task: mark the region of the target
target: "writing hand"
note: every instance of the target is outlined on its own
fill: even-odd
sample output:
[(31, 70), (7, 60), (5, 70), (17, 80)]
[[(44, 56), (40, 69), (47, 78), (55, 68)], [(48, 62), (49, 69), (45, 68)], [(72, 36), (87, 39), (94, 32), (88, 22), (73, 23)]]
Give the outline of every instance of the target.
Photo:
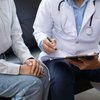
[(56, 40), (55, 39), (51, 39), (52, 42), (51, 43), (48, 39), (44, 39), (42, 45), (43, 50), (48, 54), (55, 53), (56, 52), (55, 48), (56, 50)]

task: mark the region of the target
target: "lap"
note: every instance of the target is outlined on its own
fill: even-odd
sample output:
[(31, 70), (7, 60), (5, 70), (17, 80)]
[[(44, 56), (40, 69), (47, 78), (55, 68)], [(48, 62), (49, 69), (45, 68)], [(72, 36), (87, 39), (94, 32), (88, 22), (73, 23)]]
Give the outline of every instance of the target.
[(31, 86), (35, 86), (35, 88), (42, 84), (41, 80), (38, 78), (33, 76), (25, 75), (6, 75), (0, 74), (0, 96), (7, 97), (11, 97), (15, 95), (15, 94), (19, 92), (25, 88), (27, 88), (27, 89)]
[(100, 68), (99, 68), (95, 70), (81, 70), (77, 67), (67, 62), (63, 59), (58, 59), (60, 60), (55, 59), (57, 60), (51, 60), (45, 61), (45, 63), (49, 69), (51, 78), (54, 77), (61, 76), (59, 77), (64, 77), (64, 75), (68, 75), (68, 72), (70, 77), (70, 75), (73, 76), (75, 78), (83, 79), (92, 81), (96, 82), (100, 82)]

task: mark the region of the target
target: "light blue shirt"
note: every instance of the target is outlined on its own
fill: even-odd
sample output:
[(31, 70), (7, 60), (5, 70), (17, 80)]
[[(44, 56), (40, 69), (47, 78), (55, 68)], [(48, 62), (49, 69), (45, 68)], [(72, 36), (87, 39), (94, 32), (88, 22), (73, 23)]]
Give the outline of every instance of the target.
[[(76, 5), (73, 0), (66, 0), (70, 6), (71, 5), (73, 7), (75, 19), (76, 23), (77, 34), (78, 36), (82, 25), (84, 14), (87, 4), (89, 0), (84, 0), (84, 1), (80, 8), (77, 6)], [(44, 51), (42, 47), (42, 42), (44, 41), (41, 41), (39, 45), (39, 48), (43, 51)]]
[(80, 8), (75, 4), (73, 0), (67, 0), (68, 4), (72, 6), (73, 8), (75, 18), (76, 24), (77, 34), (78, 36), (82, 25), (84, 14), (87, 4), (89, 0), (84, 0), (84, 1)]

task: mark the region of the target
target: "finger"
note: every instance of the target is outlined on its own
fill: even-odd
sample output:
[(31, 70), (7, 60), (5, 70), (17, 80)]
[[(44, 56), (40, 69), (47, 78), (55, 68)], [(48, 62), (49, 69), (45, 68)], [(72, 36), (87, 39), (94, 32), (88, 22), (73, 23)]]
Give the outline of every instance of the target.
[(40, 75), (41, 79), (44, 75)]
[(34, 74), (36, 77), (39, 69), (38, 62), (37, 60), (35, 68)]
[(42, 77), (46, 74), (40, 74), (39, 77)]
[(51, 48), (49, 45), (45, 44), (42, 46), (45, 51), (46, 48), (46, 50), (54, 52), (52, 51), (55, 51), (55, 47), (52, 46)]
[(34, 60), (33, 61), (33, 65), (31, 71), (31, 73), (34, 73), (36, 68), (36, 62), (38, 61)]
[(53, 44), (54, 46), (54, 50), (56, 47), (56, 39), (52, 39)]
[(56, 39), (52, 39), (52, 43), (53, 41), (55, 51), (58, 52), (58, 48), (56, 48)]
[(83, 63), (77, 60), (73, 59), (65, 59), (66, 61), (78, 67), (82, 66)]
[(55, 44), (54, 46), (53, 42), (51, 42), (47, 39), (46, 39), (42, 41), (44, 42), (43, 43), (49, 47), (52, 48), (54, 48)]
[(95, 53), (97, 52), (92, 52), (87, 55), (90, 55), (97, 54)]
[(42, 65), (41, 68), (41, 74), (45, 73), (44, 72)]
[(26, 64), (29, 66), (32, 66), (32, 62), (30, 60), (26, 60), (25, 63)]
[(42, 78), (43, 76), (44, 75), (39, 75), (38, 78)]
[(41, 68), (40, 64), (37, 64), (38, 68), (37, 76), (39, 76), (41, 73)]
[[(81, 61), (75, 60), (74, 59), (70, 61), (70, 63), (76, 66), (81, 70), (85, 70), (87, 68), (87, 65), (88, 65), (88, 60), (85, 59), (85, 58), (78, 58), (79, 60), (81, 60)], [(83, 61), (81, 62), (81, 61)]]
[(55, 49), (50, 47), (46, 44), (42, 44), (43, 50), (48, 54), (56, 52)]
[(57, 44), (56, 43), (56, 39), (51, 39), (53, 43)]
[(84, 63), (88, 63), (89, 60), (86, 59), (82, 57), (78, 58), (78, 60), (82, 61)]

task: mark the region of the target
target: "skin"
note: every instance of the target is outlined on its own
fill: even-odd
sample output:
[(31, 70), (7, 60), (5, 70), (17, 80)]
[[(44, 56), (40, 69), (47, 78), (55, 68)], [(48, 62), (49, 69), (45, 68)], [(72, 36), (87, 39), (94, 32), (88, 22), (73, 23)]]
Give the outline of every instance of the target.
[(80, 8), (82, 4), (84, 1), (85, 0), (73, 0), (78, 7)]
[[(97, 69), (97, 68), (100, 68), (100, 60), (98, 59), (98, 55), (97, 56), (92, 57), (92, 59), (88, 60), (85, 59), (85, 58), (78, 58), (78, 60), (74, 60), (74, 59), (65, 59), (68, 62), (78, 67), (80, 70), (90, 70), (90, 69)], [(95, 52), (90, 53), (90, 56), (91, 54), (95, 54)], [(79, 62), (78, 60), (80, 60)], [(81, 61), (81, 62), (80, 62)]]
[[(80, 61), (72, 59), (66, 59), (64, 60), (76, 66), (81, 70), (95, 69), (100, 68), (100, 59), (99, 61), (98, 56), (94, 56), (92, 59), (88, 60), (87, 60), (84, 58), (78, 58)], [(55, 53), (56, 51), (55, 52), (56, 44), (56, 40), (54, 39), (52, 39), (52, 43), (51, 43), (46, 39), (44, 39), (42, 45), (44, 51), (48, 54)], [(75, 3), (78, 7), (82, 7), (81, 6), (84, 1), (85, 0), (74, 0)], [(93, 53), (89, 53), (91, 54), (95, 54), (95, 52), (91, 52)], [(81, 61), (83, 62), (80, 62)]]
[(39, 61), (38, 61), (34, 59), (29, 59), (25, 61), (25, 64), (20, 66), (19, 74), (24, 75), (31, 75), (41, 78), (39, 77), (43, 77), (45, 75), (44, 72), (43, 68), (40, 64)]
[(56, 52), (55, 47), (56, 49), (56, 40), (55, 39), (51, 39), (52, 43), (50, 42), (48, 41), (50, 40), (44, 39), (42, 45), (43, 50), (48, 54), (55, 53)]

